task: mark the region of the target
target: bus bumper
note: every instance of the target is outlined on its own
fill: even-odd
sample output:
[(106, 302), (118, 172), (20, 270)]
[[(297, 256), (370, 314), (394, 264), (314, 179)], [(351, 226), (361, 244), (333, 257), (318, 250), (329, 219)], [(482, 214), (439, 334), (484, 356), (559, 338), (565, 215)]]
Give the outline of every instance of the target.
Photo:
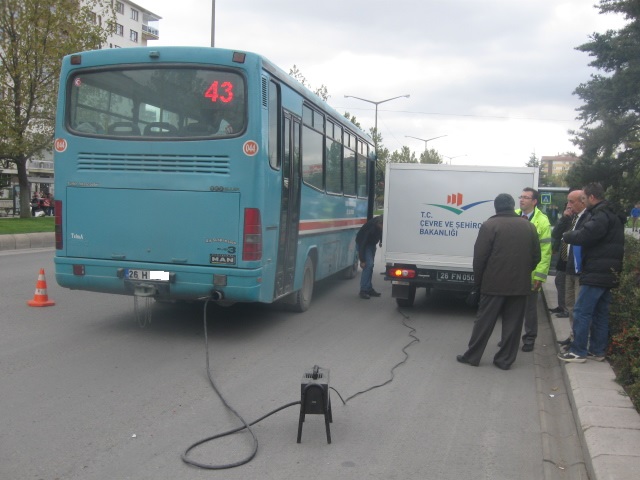
[[(270, 303), (273, 299), (273, 288), (267, 295), (262, 280), (262, 267), (251, 269), (237, 269), (225, 267), (193, 266), (166, 264), (157, 264), (133, 262), (116, 262), (105, 260), (54, 257), (57, 284), (65, 288), (113, 294), (134, 295), (147, 292), (143, 295), (169, 300), (179, 299), (190, 300), (211, 298), (233, 302), (261, 302)], [(163, 279), (159, 280), (152, 275), (151, 278), (133, 278), (132, 272), (164, 272)]]

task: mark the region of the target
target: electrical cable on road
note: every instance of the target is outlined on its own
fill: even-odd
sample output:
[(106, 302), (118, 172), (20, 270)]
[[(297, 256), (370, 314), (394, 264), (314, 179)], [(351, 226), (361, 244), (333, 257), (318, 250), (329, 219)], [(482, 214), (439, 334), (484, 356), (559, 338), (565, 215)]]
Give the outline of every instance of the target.
[(406, 321), (410, 318), (402, 312), (402, 310), (398, 309), (399, 313), (403, 316), (402, 324), (410, 330), (408, 336), (413, 339), (401, 349), (405, 355), (404, 359), (392, 367), (390, 371), (391, 377), (387, 381), (358, 392), (344, 399), (342, 397), (337, 390), (332, 387), (328, 387), (335, 392), (340, 398), (344, 405), (350, 400), (361, 394), (368, 392), (372, 390), (386, 385), (392, 382), (394, 378), (394, 370), (408, 361), (409, 355), (407, 351), (406, 351), (411, 345), (420, 341), (415, 335), (416, 330), (412, 327), (406, 324)]
[[(226, 400), (218, 388), (211, 373), (207, 324), (207, 306), (211, 298), (207, 297), (204, 306), (204, 333), (207, 375), (213, 389), (226, 408), (234, 414), (242, 423), (240, 427), (199, 440), (188, 447), (181, 456), (182, 461), (192, 466), (204, 469), (215, 470), (234, 468), (248, 463), (256, 456), (258, 448), (258, 439), (251, 426), (280, 411), (295, 405), (301, 405), (301, 400), (290, 402), (275, 409), (248, 424), (244, 419)], [(253, 441), (253, 447), (251, 453), (242, 460), (226, 464), (205, 464), (189, 458), (189, 453), (195, 448), (205, 443), (245, 430), (251, 434)], [(410, 318), (399, 309), (398, 310), (403, 317), (402, 324), (410, 330), (408, 335), (413, 339), (401, 349), (405, 355), (404, 359), (390, 369), (391, 376), (387, 381), (358, 392), (344, 399), (334, 387), (328, 387), (336, 392), (344, 406), (349, 401), (357, 396), (393, 382), (395, 369), (407, 362), (409, 355), (406, 348), (420, 341), (415, 335), (416, 330), (405, 322)]]

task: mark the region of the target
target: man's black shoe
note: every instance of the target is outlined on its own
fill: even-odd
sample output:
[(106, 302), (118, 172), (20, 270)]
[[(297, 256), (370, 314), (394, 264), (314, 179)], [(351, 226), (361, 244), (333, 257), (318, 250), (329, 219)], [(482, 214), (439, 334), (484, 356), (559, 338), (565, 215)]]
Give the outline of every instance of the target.
[(362, 291), (359, 294), (360, 298), (365, 299), (370, 299), (370, 297), (369, 293)]
[(569, 313), (567, 312), (561, 312), (554, 315), (558, 318), (567, 318), (569, 317)]
[(498, 363), (495, 361), (493, 362), (496, 367), (503, 370), (509, 370), (510, 368), (510, 366), (506, 366)]
[(522, 347), (522, 351), (525, 352), (530, 352), (534, 350), (534, 344), (524, 344)]
[(463, 355), (457, 355), (456, 358), (457, 361), (461, 363), (467, 364), (472, 366), (476, 366), (477, 367), (479, 365), (470, 363), (468, 359)]
[(376, 291), (373, 288), (367, 292), (370, 296), (375, 297), (380, 297), (381, 295), (382, 294)]
[(556, 342), (562, 346), (566, 346), (571, 344), (571, 339), (570, 337), (564, 340)]
[(558, 306), (559, 307), (552, 308), (554, 309), (549, 309), (549, 312), (554, 313), (559, 313), (563, 312), (563, 309)]

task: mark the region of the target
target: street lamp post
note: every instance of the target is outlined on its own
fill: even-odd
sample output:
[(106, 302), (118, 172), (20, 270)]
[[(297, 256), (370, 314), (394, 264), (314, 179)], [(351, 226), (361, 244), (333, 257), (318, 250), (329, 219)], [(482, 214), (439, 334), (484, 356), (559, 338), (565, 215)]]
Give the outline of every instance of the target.
[(377, 126), (378, 114), (378, 105), (387, 102), (400, 98), (408, 98), (411, 96), (409, 94), (394, 97), (379, 101), (375, 101), (355, 96), (349, 95), (343, 96), (346, 98), (354, 98), (365, 102), (370, 103), (375, 105), (375, 113), (374, 136), (374, 149), (376, 157), (376, 161), (374, 170), (374, 174), (373, 189), (374, 200), (373, 204), (375, 204), (376, 189), (378, 174), (377, 176), (378, 166), (378, 142), (377, 138), (378, 130)]
[(427, 151), (427, 147), (428, 141), (448, 136), (447, 135), (443, 135), (427, 139), (417, 138), (419, 137), (407, 136), (407, 135), (404, 137), (417, 139), (425, 142), (425, 154)]
[(375, 123), (374, 146), (376, 155), (377, 157), (377, 135), (378, 131), (377, 127), (378, 111), (378, 105), (393, 100), (400, 98), (408, 98), (411, 96), (408, 94), (399, 96), (379, 101), (375, 101), (362, 98), (356, 96), (348, 95), (343, 96), (346, 98), (354, 98), (365, 102), (375, 104)]

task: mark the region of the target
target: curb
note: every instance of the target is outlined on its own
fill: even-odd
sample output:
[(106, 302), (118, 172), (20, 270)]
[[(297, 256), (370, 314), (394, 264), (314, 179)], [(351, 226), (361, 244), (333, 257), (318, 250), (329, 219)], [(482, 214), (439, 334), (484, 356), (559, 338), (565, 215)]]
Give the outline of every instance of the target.
[(39, 232), (41, 233), (18, 234), (0, 234), (0, 251), (6, 250), (37, 248), (46, 248), (55, 246), (55, 233), (51, 232)]
[[(637, 477), (640, 467), (640, 415), (623, 389), (615, 380), (615, 374), (608, 361), (598, 362), (588, 360), (584, 364), (570, 363), (564, 364), (562, 371), (571, 407), (581, 441), (586, 466), (590, 480), (626, 480)], [(565, 318), (558, 318), (548, 314), (555, 340), (569, 337), (569, 321)], [(543, 286), (546, 307), (551, 301), (557, 304), (557, 294), (551, 276)]]

